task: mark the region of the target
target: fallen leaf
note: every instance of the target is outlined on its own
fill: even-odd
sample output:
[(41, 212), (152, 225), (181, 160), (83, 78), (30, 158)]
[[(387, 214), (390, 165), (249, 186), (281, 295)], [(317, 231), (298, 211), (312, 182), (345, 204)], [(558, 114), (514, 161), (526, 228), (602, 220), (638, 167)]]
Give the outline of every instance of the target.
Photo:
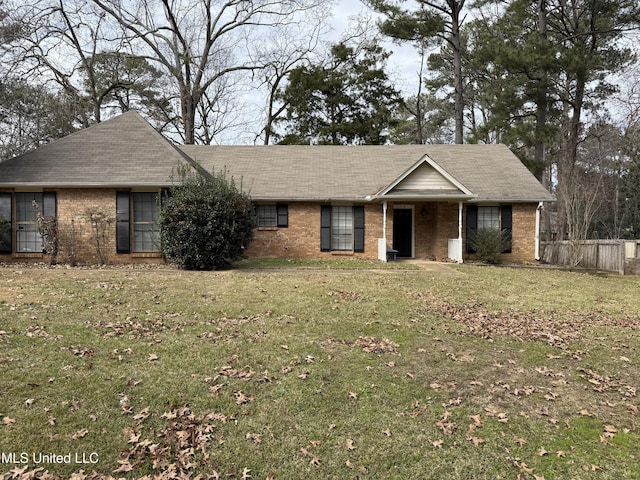
[(254, 399), (251, 397), (246, 396), (242, 391), (237, 391), (233, 393), (236, 399), (236, 404), (239, 405), (244, 404), (249, 402)]
[(466, 439), (473, 443), (476, 447), (480, 445), (482, 443), (484, 443), (484, 440), (480, 438), (473, 436), (469, 437)]
[(351, 439), (347, 439), (346, 444), (347, 449), (350, 450), (354, 450), (357, 448), (354, 444), (353, 440)]
[(36, 400), (33, 398), (28, 398), (24, 403), (24, 405), (26, 408), (30, 408), (34, 402)]
[(148, 361), (155, 361), (159, 359), (159, 357), (155, 354), (149, 354), (148, 359)]
[(431, 443), (434, 447), (438, 448), (442, 448), (443, 442), (443, 440), (435, 440), (437, 441), (432, 441)]
[(251, 478), (250, 472), (251, 470), (245, 467), (243, 470), (241, 479), (243, 480), (247, 480)]
[(524, 439), (520, 437), (514, 436), (512, 440), (516, 443), (517, 443), (521, 446), (522, 446), (527, 443)]
[(15, 423), (16, 421), (16, 420), (6, 416), (4, 418), (3, 416), (2, 423), (5, 425), (10, 425)]
[(537, 452), (538, 456), (543, 456), (548, 454), (548, 452), (543, 448), (545, 447), (541, 447)]
[(354, 392), (350, 391), (352, 392), (349, 392), (349, 397), (352, 399), (358, 399), (358, 393)]
[(86, 428), (84, 428), (74, 433), (71, 438), (73, 439), (71, 440), (77, 440), (77, 439), (85, 437), (89, 432)]
[(479, 415), (469, 415), (469, 418), (473, 420), (474, 421), (474, 425), (477, 429), (478, 428), (482, 427), (481, 415), (477, 414)]
[(392, 436), (392, 431), (391, 433), (390, 429), (385, 429), (387, 430), (383, 430), (382, 433), (383, 433), (388, 437)]

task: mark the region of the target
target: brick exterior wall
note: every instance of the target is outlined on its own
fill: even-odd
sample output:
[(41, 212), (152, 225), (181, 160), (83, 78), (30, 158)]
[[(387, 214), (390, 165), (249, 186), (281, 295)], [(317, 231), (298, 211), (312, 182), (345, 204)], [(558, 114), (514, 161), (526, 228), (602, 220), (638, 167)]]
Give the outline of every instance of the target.
[[(58, 263), (71, 263), (73, 259), (78, 264), (97, 264), (97, 249), (94, 234), (90, 223), (87, 218), (87, 209), (95, 207), (101, 209), (108, 217), (115, 218), (116, 214), (116, 189), (97, 188), (56, 189), (56, 206), (58, 221), (59, 249)], [(159, 253), (142, 253), (120, 254), (116, 253), (116, 228), (114, 222), (106, 230), (106, 239), (104, 252), (106, 253), (107, 263), (113, 264), (124, 263), (158, 263), (164, 261)], [(40, 254), (30, 254), (15, 253), (11, 255), (0, 255), (0, 261), (48, 261), (48, 256)]]
[(264, 227), (257, 228), (254, 239), (245, 252), (248, 257), (316, 258), (333, 258), (337, 256), (350, 256), (368, 259), (377, 259), (377, 239), (382, 236), (382, 206), (378, 204), (371, 204), (365, 205), (365, 243), (364, 252), (359, 253), (347, 252), (321, 252), (320, 247), (320, 232), (321, 204), (315, 203), (289, 203), (288, 208), (288, 228)]
[[(334, 258), (338, 256), (351, 256), (355, 258), (378, 259), (378, 239), (383, 236), (383, 205), (378, 203), (365, 204), (365, 247), (363, 253), (345, 252), (320, 252), (320, 223), (321, 209), (319, 203), (288, 203), (288, 228), (269, 227), (256, 229), (254, 241), (247, 247), (246, 256), (251, 257), (317, 258)], [(69, 262), (73, 256), (77, 263), (95, 264), (97, 259), (93, 234), (85, 213), (88, 207), (100, 207), (110, 216), (115, 218), (116, 199), (116, 189), (98, 188), (88, 189), (56, 189), (57, 210), (61, 243), (59, 262)], [(441, 202), (413, 202), (415, 258), (443, 261), (448, 259), (448, 239), (458, 238), (458, 204)], [(535, 261), (535, 216), (537, 204), (512, 204), (512, 253), (502, 255), (505, 262), (523, 263)], [(106, 246), (108, 263), (156, 263), (164, 261), (159, 253), (117, 254), (115, 242), (115, 223), (107, 231), (108, 242)], [(46, 261), (43, 255), (37, 254), (0, 255), (0, 261), (14, 260), (19, 261), (31, 260)], [(391, 247), (393, 239), (393, 203), (389, 201), (387, 212), (387, 247)], [(474, 260), (474, 255), (466, 254), (466, 225), (463, 223), (463, 255), (465, 260)]]
[[(535, 223), (537, 204), (533, 203), (521, 204), (512, 204), (512, 252), (501, 255), (502, 261), (508, 263), (532, 263), (536, 261), (535, 256)], [(463, 255), (463, 259), (476, 260), (476, 255), (466, 253), (466, 210), (465, 208), (463, 235), (464, 240)]]

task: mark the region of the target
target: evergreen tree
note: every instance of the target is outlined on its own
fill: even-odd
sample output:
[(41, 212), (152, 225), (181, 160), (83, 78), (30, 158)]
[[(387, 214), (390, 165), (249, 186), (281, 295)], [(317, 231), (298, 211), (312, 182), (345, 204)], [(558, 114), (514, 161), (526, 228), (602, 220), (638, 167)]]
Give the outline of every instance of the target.
[(462, 34), (462, 28), (465, 18), (464, 11), (466, 0), (416, 0), (414, 8), (405, 8), (406, 0), (368, 0), (368, 4), (375, 10), (386, 17), (380, 24), (380, 29), (382, 33), (396, 40), (411, 43), (421, 52), (430, 44), (442, 45), (450, 51), (450, 62), (451, 81), (446, 84), (445, 93), (452, 87), (453, 107), (453, 115), (455, 127), (454, 138), (455, 143), (463, 143), (464, 137), (464, 111), (465, 105), (463, 68), (464, 60), (464, 52)]
[(287, 107), (285, 122), (286, 132), (279, 143), (286, 144), (307, 144), (314, 141), (323, 144), (385, 144), (388, 138), (388, 129), (392, 126), (394, 113), (400, 101), (400, 94), (391, 84), (383, 68), (388, 55), (378, 44), (364, 45), (361, 50), (340, 43), (331, 47), (331, 58), (324, 64), (298, 67), (288, 75), (288, 84), (280, 93), (279, 98)]

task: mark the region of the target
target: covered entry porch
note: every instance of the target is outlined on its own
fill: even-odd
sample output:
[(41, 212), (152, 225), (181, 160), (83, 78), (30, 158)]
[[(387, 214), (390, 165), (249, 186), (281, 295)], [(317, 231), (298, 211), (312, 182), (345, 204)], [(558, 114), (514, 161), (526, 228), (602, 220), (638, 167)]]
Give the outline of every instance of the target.
[[(378, 258), (383, 261), (395, 258), (413, 258), (429, 260), (453, 260), (461, 263), (463, 259), (463, 218), (464, 206), (463, 202), (413, 201), (388, 202), (384, 201), (382, 205), (383, 213), (383, 234), (378, 243)], [(394, 251), (390, 256), (389, 250)]]

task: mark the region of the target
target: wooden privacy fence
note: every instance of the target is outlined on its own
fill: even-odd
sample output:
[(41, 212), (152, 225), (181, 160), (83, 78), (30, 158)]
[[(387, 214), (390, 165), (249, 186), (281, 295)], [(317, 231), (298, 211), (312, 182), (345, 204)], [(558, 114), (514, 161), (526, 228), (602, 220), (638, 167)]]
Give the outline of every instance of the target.
[(542, 260), (550, 264), (572, 266), (578, 266), (583, 268), (614, 272), (624, 275), (626, 269), (628, 273), (636, 268), (629, 268), (640, 261), (640, 240), (626, 240), (610, 239), (605, 240), (564, 241), (548, 242), (541, 242)]

